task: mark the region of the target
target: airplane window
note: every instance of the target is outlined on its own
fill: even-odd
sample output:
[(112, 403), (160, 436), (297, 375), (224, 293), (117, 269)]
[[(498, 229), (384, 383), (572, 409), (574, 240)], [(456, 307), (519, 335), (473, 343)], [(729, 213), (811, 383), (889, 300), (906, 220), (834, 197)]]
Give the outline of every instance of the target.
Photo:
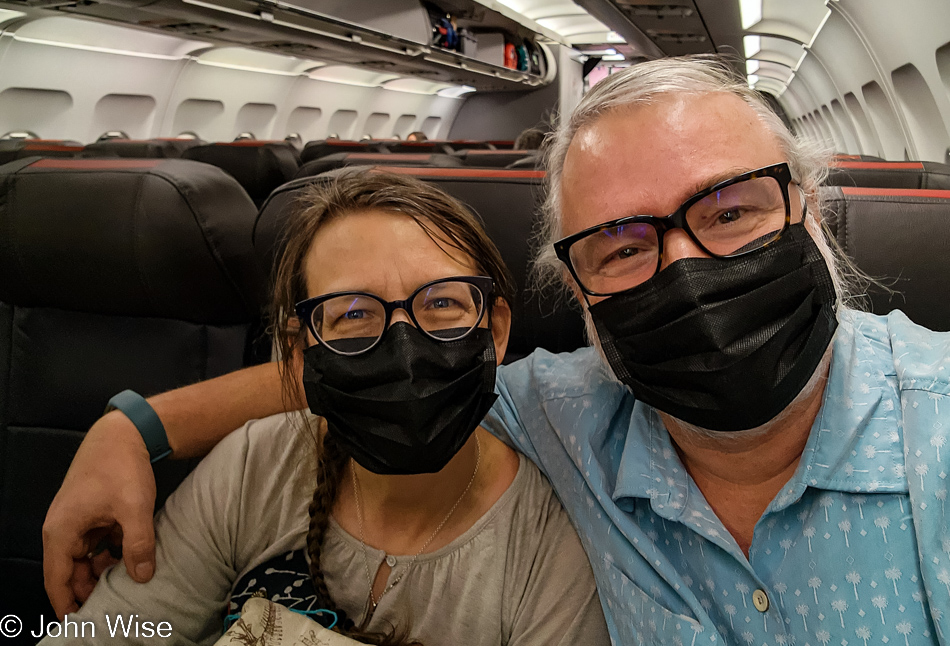
[(39, 135), (32, 131), (11, 131), (4, 134), (0, 139), (4, 140), (17, 139), (40, 139)]
[(114, 130), (112, 131), (108, 131), (102, 134), (96, 141), (105, 141), (113, 139), (130, 139), (129, 135), (124, 131), (118, 130)]
[(298, 149), (302, 149), (304, 143), (302, 138), (299, 133), (290, 133), (284, 139)]

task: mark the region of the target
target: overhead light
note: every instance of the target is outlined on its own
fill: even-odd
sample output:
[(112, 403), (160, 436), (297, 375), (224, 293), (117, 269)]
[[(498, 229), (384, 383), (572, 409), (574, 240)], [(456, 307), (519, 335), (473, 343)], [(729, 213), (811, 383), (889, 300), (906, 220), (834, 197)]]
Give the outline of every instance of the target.
[(581, 53), (589, 57), (597, 57), (614, 56), (618, 53), (616, 49), (612, 48), (607, 48), (600, 50), (585, 50)]
[(760, 64), (759, 60), (754, 59), (750, 59), (746, 61), (746, 66), (747, 74), (752, 75), (756, 73), (759, 70)]
[(601, 61), (621, 61), (625, 60), (624, 54), (615, 54), (613, 55), (606, 55), (602, 57)]
[(747, 35), (743, 37), (743, 45), (746, 58), (752, 58), (761, 51), (761, 37), (757, 35)]
[(758, 75), (752, 74), (748, 76), (748, 81), (750, 88), (754, 88), (755, 84), (759, 81), (759, 79)]
[(462, 85), (458, 86), (454, 86), (442, 89), (437, 92), (437, 95), (441, 97), (454, 98), (458, 98), (466, 94), (476, 91), (476, 88), (466, 85)]
[(611, 43), (625, 43), (625, 38), (615, 31), (611, 31), (607, 33), (606, 42)]
[(762, 20), (762, 0), (740, 0), (740, 11), (742, 27), (745, 31)]

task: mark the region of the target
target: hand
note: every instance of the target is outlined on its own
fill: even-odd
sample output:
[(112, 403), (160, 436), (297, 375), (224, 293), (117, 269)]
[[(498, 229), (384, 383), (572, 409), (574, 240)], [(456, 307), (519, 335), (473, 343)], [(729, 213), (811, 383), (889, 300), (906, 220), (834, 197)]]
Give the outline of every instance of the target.
[(153, 516), (156, 493), (155, 481), (146, 446), (134, 425), (120, 411), (113, 411), (98, 420), (89, 431), (78, 449), (60, 489), (50, 507), (43, 528), (45, 587), (55, 611), (61, 619), (68, 613), (75, 612), (91, 593), (103, 569), (116, 561), (103, 552), (95, 556), (90, 556), (102, 539), (110, 536), (121, 541), (123, 559), (131, 579), (144, 583), (151, 579), (155, 569)]

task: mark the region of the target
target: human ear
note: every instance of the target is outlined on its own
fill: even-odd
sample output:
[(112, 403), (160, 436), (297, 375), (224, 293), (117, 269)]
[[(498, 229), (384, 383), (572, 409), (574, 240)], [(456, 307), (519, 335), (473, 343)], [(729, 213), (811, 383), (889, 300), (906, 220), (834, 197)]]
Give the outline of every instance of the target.
[(510, 334), (511, 322), (511, 308), (505, 299), (499, 297), (495, 299), (491, 312), (491, 318), (492, 334), (494, 341), (496, 358), (497, 364), (501, 364), (505, 355)]

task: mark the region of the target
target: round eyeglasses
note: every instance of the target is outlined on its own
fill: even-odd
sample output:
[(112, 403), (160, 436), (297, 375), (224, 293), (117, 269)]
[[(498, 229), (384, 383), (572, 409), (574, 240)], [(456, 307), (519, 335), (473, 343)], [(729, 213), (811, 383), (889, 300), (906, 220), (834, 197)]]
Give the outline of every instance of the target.
[[(664, 234), (672, 228), (682, 228), (704, 252), (715, 258), (729, 258), (744, 255), (775, 242), (792, 222), (788, 185), (793, 181), (788, 163), (780, 163), (732, 177), (692, 196), (674, 212), (664, 217), (645, 215), (629, 216), (591, 227), (554, 243), (556, 255), (565, 264), (584, 293), (595, 296), (612, 295), (632, 288), (648, 280), (659, 271), (662, 261)], [(802, 219), (805, 205), (802, 197)], [(795, 223), (801, 221), (796, 213)]]
[(405, 300), (387, 301), (373, 294), (356, 291), (330, 293), (302, 301), (294, 306), (297, 317), (304, 322), (317, 341), (338, 354), (355, 355), (368, 351), (377, 345), (388, 328), (395, 309), (403, 309), (417, 328), (434, 340), (446, 342), (465, 338), (481, 323), (493, 289), (492, 278), (477, 276), (463, 276), (439, 279), (422, 285)]

